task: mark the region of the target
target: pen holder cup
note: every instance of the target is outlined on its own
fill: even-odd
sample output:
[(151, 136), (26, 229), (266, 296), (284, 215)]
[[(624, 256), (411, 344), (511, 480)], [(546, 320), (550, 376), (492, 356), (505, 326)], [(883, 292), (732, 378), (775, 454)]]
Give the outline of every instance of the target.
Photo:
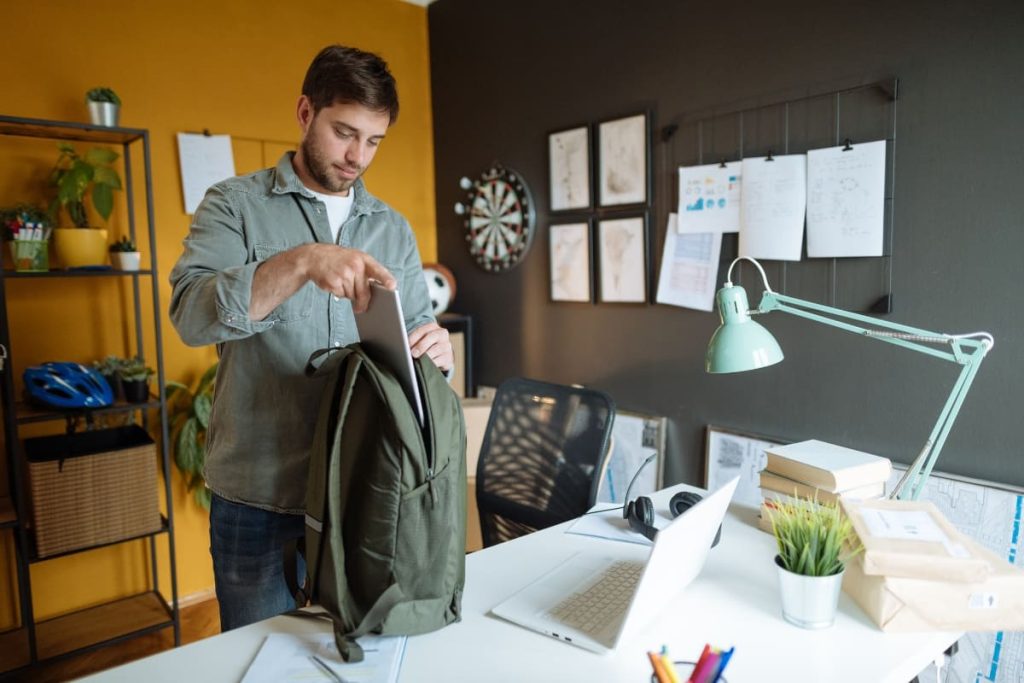
[[(696, 665), (695, 661), (674, 661), (673, 664), (676, 672), (679, 679), (680, 683), (686, 683), (690, 678)], [(717, 680), (717, 683), (728, 683), (728, 679), (724, 676), (720, 676)], [(652, 683), (659, 683), (658, 679), (656, 674), (652, 674), (650, 679)]]
[(10, 245), (12, 258), (15, 270), (21, 272), (45, 272), (49, 270), (48, 249), (48, 240), (11, 240)]

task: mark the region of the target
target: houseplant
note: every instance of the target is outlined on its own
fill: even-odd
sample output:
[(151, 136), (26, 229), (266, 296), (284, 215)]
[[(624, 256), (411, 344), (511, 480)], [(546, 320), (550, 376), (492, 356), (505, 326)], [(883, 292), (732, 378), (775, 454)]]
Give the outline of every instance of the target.
[(47, 248), (51, 227), (51, 220), (48, 212), (34, 205), (21, 203), (12, 207), (0, 209), (0, 223), (3, 227), (5, 239), (9, 240), (14, 267), (19, 271), (41, 272), (49, 270), (48, 252)]
[(107, 87), (96, 87), (87, 91), (85, 99), (89, 110), (91, 120), (94, 125), (110, 127), (116, 127), (118, 123), (121, 100), (113, 90)]
[(109, 249), (113, 266), (118, 269), (124, 271), (137, 271), (140, 267), (140, 259), (141, 255), (132, 239), (126, 236), (122, 236), (120, 240), (111, 244)]
[(845, 564), (861, 550), (851, 522), (843, 513), (837, 500), (826, 503), (796, 497), (785, 501), (773, 501), (766, 509), (777, 544), (778, 554), (775, 558), (779, 576), (783, 615), (787, 621), (799, 626), (812, 629), (831, 626), (835, 617)]
[[(49, 179), (57, 193), (50, 206), (50, 214), (55, 218), (62, 207), (76, 228), (90, 228), (85, 198), (89, 193), (94, 209), (105, 222), (113, 212), (113, 191), (121, 189), (121, 179), (113, 165), (120, 155), (107, 148), (92, 148), (81, 156), (70, 143), (59, 141), (58, 146), (60, 154)], [(102, 265), (106, 260), (107, 231), (103, 229), (78, 230), (74, 229), (55, 229), (54, 236), (57, 255), (65, 268)]]
[(197, 503), (207, 509), (210, 505), (210, 492), (206, 487), (203, 475), (206, 435), (213, 398), (218, 364), (214, 363), (200, 378), (194, 391), (180, 382), (168, 381), (164, 390), (167, 403), (167, 418), (171, 424), (169, 429), (175, 463), (184, 475), (188, 491), (193, 491)]
[(132, 403), (145, 403), (149, 397), (149, 379), (155, 374), (154, 370), (146, 365), (142, 358), (136, 357), (121, 362), (118, 372), (121, 382), (125, 400)]
[(101, 374), (111, 387), (115, 400), (123, 397), (123, 389), (120, 371), (125, 361), (117, 356), (109, 355), (103, 359), (92, 363), (93, 367)]

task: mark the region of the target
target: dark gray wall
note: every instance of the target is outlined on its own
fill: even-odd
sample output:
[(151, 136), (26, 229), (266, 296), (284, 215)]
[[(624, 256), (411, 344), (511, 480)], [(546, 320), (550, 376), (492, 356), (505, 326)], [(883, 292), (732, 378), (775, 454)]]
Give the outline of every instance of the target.
[[(913, 1), (725, 3), (605, 0), (486, 2), (475, 0), (438, 0), (428, 9), (435, 134), (439, 259), (454, 271), (459, 287), (454, 309), (474, 316), (477, 335), (477, 380), (490, 386), (516, 374), (609, 390), (621, 408), (666, 415), (670, 418), (668, 479), (695, 482), (702, 478), (704, 428), (708, 423), (790, 439), (819, 438), (909, 462), (924, 442), (955, 379), (958, 367), (777, 313), (762, 321), (776, 334), (788, 358), (781, 364), (758, 372), (724, 376), (705, 375), (702, 365), (706, 342), (718, 323), (717, 315), (660, 305), (574, 305), (549, 302), (547, 133), (650, 108), (656, 128), (680, 116), (779, 101), (890, 75), (899, 76), (892, 253), (894, 306), (891, 320), (943, 332), (989, 331), (996, 337), (936, 469), (1024, 486), (1022, 451), (1022, 323), (1017, 301), (1022, 269), (1024, 123), (1024, 2)], [(462, 223), (450, 208), (463, 197), (458, 178), (477, 175), (496, 159), (526, 176), (538, 207), (538, 230), (531, 252), (516, 270), (495, 276), (477, 268), (463, 245)], [(654, 137), (654, 199), (650, 225), (656, 273), (668, 214), (675, 199), (674, 164), (687, 163), (684, 139), (663, 145)], [(790, 294), (829, 303), (831, 267), (825, 261), (766, 265), (773, 284), (784, 276)], [(880, 294), (878, 280), (840, 262), (836, 275), (839, 293)], [(782, 146), (776, 126), (767, 126), (744, 144), (747, 155)], [(725, 239), (723, 262), (735, 257), (735, 238)], [(756, 303), (760, 292), (747, 277), (751, 299)]]

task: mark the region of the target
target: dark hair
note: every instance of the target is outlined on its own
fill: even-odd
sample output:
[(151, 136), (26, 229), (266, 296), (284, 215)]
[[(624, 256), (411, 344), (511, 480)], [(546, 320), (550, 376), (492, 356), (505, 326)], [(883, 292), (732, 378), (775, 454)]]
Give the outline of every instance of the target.
[(354, 48), (340, 45), (330, 45), (321, 50), (311, 63), (302, 85), (302, 94), (310, 99), (315, 113), (338, 102), (350, 102), (359, 104), (375, 111), (389, 113), (389, 125), (394, 124), (398, 117), (399, 105), (395, 81), (385, 61), (377, 55)]

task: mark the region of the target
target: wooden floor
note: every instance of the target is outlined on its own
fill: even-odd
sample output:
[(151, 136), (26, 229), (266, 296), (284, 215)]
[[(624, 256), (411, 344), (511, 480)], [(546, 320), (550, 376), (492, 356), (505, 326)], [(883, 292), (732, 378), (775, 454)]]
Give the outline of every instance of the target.
[[(0, 675), (5, 680), (29, 683), (55, 683), (71, 680), (169, 649), (173, 646), (173, 629), (165, 628), (156, 633), (140, 636), (119, 644), (106, 647), (99, 650), (35, 668), (9, 678)], [(184, 607), (180, 609), (181, 625), (181, 641), (183, 645), (220, 633), (219, 609), (215, 597)]]

